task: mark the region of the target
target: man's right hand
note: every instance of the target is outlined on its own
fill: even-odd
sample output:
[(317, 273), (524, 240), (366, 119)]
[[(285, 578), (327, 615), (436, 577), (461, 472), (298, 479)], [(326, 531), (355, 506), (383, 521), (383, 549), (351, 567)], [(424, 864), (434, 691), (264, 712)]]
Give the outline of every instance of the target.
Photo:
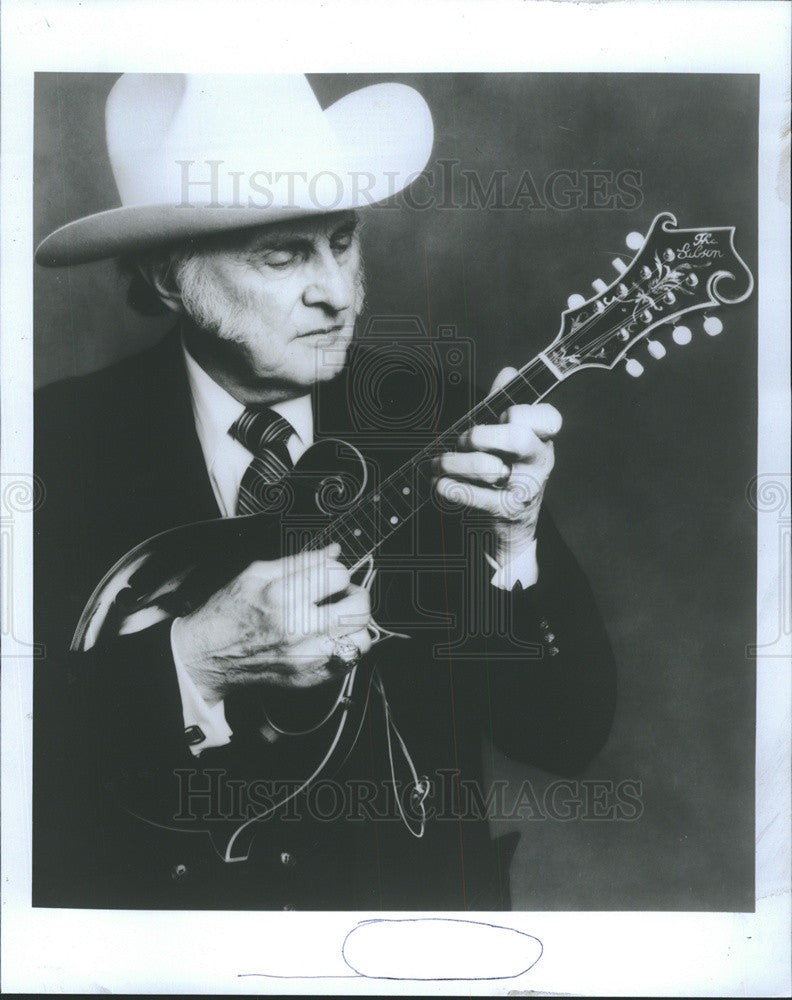
[(371, 639), (366, 626), (370, 612), (369, 594), (364, 589), (351, 583), (349, 570), (338, 561), (339, 547), (334, 544), (323, 550), (303, 553), (271, 562), (256, 561), (207, 600), (201, 607), (175, 622), (171, 637), (180, 660), (208, 705), (216, 704), (237, 686), (259, 684), (288, 688), (310, 688), (338, 675), (331, 667), (334, 640), (344, 635), (364, 653), (370, 649)]

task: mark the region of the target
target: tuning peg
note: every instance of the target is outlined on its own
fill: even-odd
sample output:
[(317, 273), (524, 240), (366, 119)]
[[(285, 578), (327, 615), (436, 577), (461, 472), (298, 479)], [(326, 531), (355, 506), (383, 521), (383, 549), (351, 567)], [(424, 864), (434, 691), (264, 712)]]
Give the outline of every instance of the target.
[(659, 360), (666, 356), (666, 350), (664, 346), (661, 342), (654, 340), (647, 340), (647, 347), (648, 351), (653, 358)]
[(703, 330), (710, 336), (716, 336), (723, 330), (723, 325), (719, 318), (715, 317), (705, 317), (703, 324)]
[(633, 231), (628, 234), (625, 241), (628, 248), (634, 251), (639, 251), (644, 242), (644, 237), (640, 233)]
[(569, 296), (567, 302), (570, 309), (580, 308), (579, 307), (585, 304), (586, 300), (582, 295), (576, 293)]
[(692, 332), (687, 326), (675, 326), (672, 332), (672, 337), (675, 343), (681, 346), (689, 344), (692, 339)]
[(623, 274), (627, 269), (627, 265), (621, 258), (617, 257), (612, 260), (612, 266), (616, 269), (618, 273)]
[(627, 373), (636, 378), (642, 374), (644, 370), (643, 366), (635, 358), (630, 358), (625, 362), (625, 366)]
[(596, 292), (600, 294), (606, 290), (608, 286), (601, 278), (597, 278), (592, 281), (592, 285)]

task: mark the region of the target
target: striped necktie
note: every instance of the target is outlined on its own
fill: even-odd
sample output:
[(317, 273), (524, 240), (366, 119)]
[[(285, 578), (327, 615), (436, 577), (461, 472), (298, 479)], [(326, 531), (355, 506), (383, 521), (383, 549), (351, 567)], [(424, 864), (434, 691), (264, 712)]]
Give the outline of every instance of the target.
[(243, 476), (237, 500), (236, 513), (240, 515), (255, 514), (270, 507), (269, 488), (278, 482), (294, 467), (285, 442), (296, 432), (290, 423), (271, 409), (253, 409), (247, 408), (229, 430), (229, 434), (255, 455)]

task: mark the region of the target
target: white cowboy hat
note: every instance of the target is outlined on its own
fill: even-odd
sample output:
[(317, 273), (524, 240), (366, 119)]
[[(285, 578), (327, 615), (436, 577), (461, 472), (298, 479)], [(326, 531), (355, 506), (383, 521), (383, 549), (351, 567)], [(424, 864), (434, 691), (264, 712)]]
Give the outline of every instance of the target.
[(113, 86), (106, 104), (107, 147), (122, 206), (70, 222), (46, 237), (36, 249), (36, 261), (47, 266), (82, 263), (199, 235), (262, 225), (302, 216), (361, 207), (384, 200), (404, 189), (424, 169), (431, 153), (433, 134), (432, 118), (424, 99), (412, 88), (395, 82), (368, 86), (342, 98), (323, 111), (304, 75), (261, 75), (124, 74)]

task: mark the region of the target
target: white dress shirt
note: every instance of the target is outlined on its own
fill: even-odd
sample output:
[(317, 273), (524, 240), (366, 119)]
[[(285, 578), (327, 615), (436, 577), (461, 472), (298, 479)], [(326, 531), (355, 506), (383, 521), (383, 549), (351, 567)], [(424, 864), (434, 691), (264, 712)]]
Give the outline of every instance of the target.
[[(251, 453), (229, 433), (229, 429), (244, 411), (245, 406), (233, 397), (207, 374), (182, 344), (196, 429), (210, 481), (222, 516), (226, 517), (235, 515), (237, 496), (242, 478), (252, 458)], [(185, 729), (198, 727), (204, 738), (189, 748), (196, 757), (205, 749), (225, 745), (230, 741), (231, 730), (227, 723), (222, 700), (213, 706), (207, 704), (181, 662), (172, 637), (171, 644), (181, 698)], [(313, 419), (311, 399), (308, 394), (299, 398), (273, 404), (269, 407), (286, 419), (296, 431), (285, 443), (294, 464), (313, 442)], [(535, 540), (505, 565), (499, 565), (491, 556), (486, 557), (494, 571), (491, 583), (498, 588), (511, 590), (518, 582), (526, 588), (536, 583), (538, 576)]]

